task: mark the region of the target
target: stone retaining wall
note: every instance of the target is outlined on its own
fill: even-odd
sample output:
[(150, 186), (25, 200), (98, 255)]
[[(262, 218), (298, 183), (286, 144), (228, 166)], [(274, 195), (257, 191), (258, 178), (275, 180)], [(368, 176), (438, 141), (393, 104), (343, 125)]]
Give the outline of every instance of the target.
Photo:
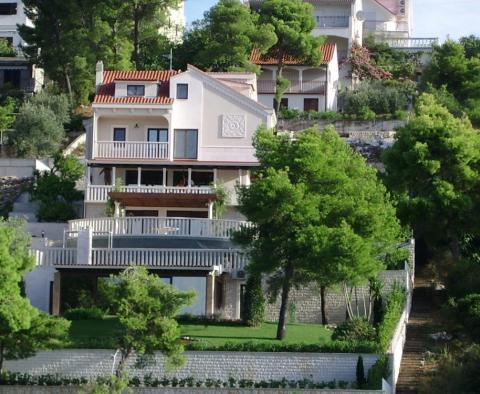
[[(289, 380), (297, 380), (308, 379), (317, 383), (333, 381), (333, 380), (351, 382), (356, 380), (356, 365), (358, 358), (358, 354), (306, 353), (267, 353), (227, 352), (184, 352), (188, 362), (182, 367), (169, 374), (170, 378), (175, 377), (182, 379), (192, 377), (196, 380), (212, 379), (226, 381), (231, 377), (238, 379), (247, 379), (257, 381), (281, 380), (285, 378)], [(87, 350), (67, 350), (45, 351), (38, 352), (36, 356), (23, 360), (7, 361), (5, 366), (8, 371), (26, 373), (32, 375), (57, 374), (61, 376), (73, 378), (88, 378), (111, 375), (112, 371), (113, 357), (114, 351), (108, 350)], [(128, 367), (130, 377), (136, 376), (141, 377), (151, 373), (154, 378), (161, 378), (167, 374), (163, 366), (163, 357), (159, 352), (156, 356), (156, 363), (140, 370), (134, 368), (134, 359), (130, 360)], [(363, 355), (365, 371), (368, 371), (378, 358), (375, 354)]]

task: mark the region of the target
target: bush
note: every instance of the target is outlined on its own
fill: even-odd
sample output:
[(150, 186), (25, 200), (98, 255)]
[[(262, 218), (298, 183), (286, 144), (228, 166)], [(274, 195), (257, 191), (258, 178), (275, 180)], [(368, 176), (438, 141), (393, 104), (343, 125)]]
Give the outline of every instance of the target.
[(70, 203), (59, 201), (52, 201), (49, 205), (41, 204), (37, 213), (37, 218), (39, 222), (66, 222), (70, 220), (75, 219), (77, 215), (75, 210)]
[(376, 361), (374, 365), (372, 366), (368, 372), (368, 376), (366, 384), (364, 386), (365, 389), (376, 390), (382, 390), (382, 379), (387, 380), (391, 373), (388, 356), (384, 355)]
[(365, 81), (360, 84), (356, 90), (346, 90), (341, 93), (344, 101), (344, 112), (350, 115), (354, 115), (358, 118), (369, 120), (374, 119), (372, 112), (377, 115), (384, 114), (388, 114), (392, 115), (399, 111), (403, 111), (407, 110), (410, 98), (413, 93), (409, 86), (402, 86), (393, 82), (381, 81), (377, 81), (369, 82)]
[(261, 275), (249, 274), (246, 285), (244, 303), (244, 309), (242, 319), (246, 325), (256, 327), (260, 326), (263, 322), (265, 317), (265, 299), (262, 287)]
[(345, 341), (374, 341), (376, 338), (376, 334), (375, 329), (368, 320), (361, 318), (355, 318), (355, 319), (347, 321), (341, 324), (337, 327), (332, 335), (332, 340)]
[(480, 340), (480, 294), (470, 294), (465, 297), (457, 300), (454, 305), (454, 309), (457, 321), (461, 323), (464, 327), (466, 332), (476, 341)]
[(396, 285), (394, 285), (391, 293), (387, 296), (385, 304), (384, 315), (382, 322), (378, 326), (377, 331), (379, 348), (383, 351), (387, 350), (404, 309), (406, 300), (406, 293), (404, 289)]
[(356, 370), (356, 382), (357, 388), (363, 388), (366, 382), (364, 368), (363, 357), (359, 356), (357, 361)]
[(69, 309), (68, 311), (64, 313), (64, 317), (69, 320), (99, 320), (104, 317), (104, 313), (99, 307), (91, 306), (93, 307), (83, 308), (82, 307)]
[(282, 119), (289, 120), (296, 119), (300, 119), (301, 117), (301, 111), (297, 110), (298, 109), (281, 108), (279, 114), (279, 118)]

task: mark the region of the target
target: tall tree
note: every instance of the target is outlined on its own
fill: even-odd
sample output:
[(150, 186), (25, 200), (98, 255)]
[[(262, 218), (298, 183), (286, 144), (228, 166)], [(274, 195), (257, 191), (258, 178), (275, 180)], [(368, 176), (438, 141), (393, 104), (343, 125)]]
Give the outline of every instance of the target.
[(460, 239), (467, 233), (477, 234), (480, 229), (478, 217), (480, 177), (480, 135), (472, 127), (467, 118), (455, 118), (447, 109), (436, 102), (431, 94), (423, 94), (418, 100), (413, 117), (407, 125), (397, 131), (395, 144), (385, 152), (383, 160), (386, 169), (385, 178), (390, 190), (396, 194), (399, 201), (399, 215), (402, 221), (413, 228), (415, 237), (423, 237), (432, 248), (450, 249), (456, 259), (460, 258)]
[(117, 368), (117, 376), (123, 376), (126, 363), (134, 351), (141, 358), (151, 356), (155, 350), (161, 350), (167, 357), (167, 364), (173, 366), (180, 366), (184, 361), (181, 355), (183, 347), (180, 341), (180, 330), (174, 318), (184, 306), (189, 305), (195, 296), (193, 292), (180, 292), (173, 287), (162, 282), (156, 274), (149, 274), (144, 267), (130, 267), (110, 281), (108, 294), (111, 298), (112, 308), (119, 320), (120, 328), (117, 336), (121, 359)]
[(354, 285), (375, 276), (383, 265), (381, 256), (395, 249), (401, 234), (394, 208), (389, 200), (384, 187), (377, 178), (375, 170), (367, 165), (364, 159), (343, 142), (332, 128), (321, 132), (314, 129), (306, 130), (293, 143), (287, 136), (275, 136), (273, 132), (262, 128), (257, 133), (254, 143), (257, 156), (261, 164), (256, 181), (248, 188), (240, 188), (240, 211), (255, 225), (242, 230), (236, 237), (239, 242), (247, 246), (251, 257), (249, 268), (252, 275), (266, 274), (280, 282), (281, 301), (277, 333), (277, 339), (284, 339), (287, 306), (292, 286), (316, 280), (323, 285), (343, 282)]
[(313, 9), (312, 5), (301, 0), (266, 0), (261, 3), (259, 11), (260, 15), (259, 22), (265, 25), (269, 25), (273, 26), (276, 38), (276, 42), (268, 51), (269, 55), (277, 59), (276, 102), (276, 110), (279, 111), (281, 99), (290, 86), (290, 81), (282, 76), (286, 56), (290, 56), (305, 61), (305, 63), (314, 66), (318, 66), (322, 59), (322, 54), (320, 50), (320, 46), (324, 40), (322, 37), (313, 37), (312, 32), (316, 25), (313, 15)]
[(2, 370), (4, 360), (28, 357), (33, 354), (37, 348), (50, 348), (65, 337), (69, 324), (62, 319), (54, 319), (39, 313), (22, 294), (20, 284), (22, 282), (24, 273), (33, 269), (34, 261), (29, 252), (30, 237), (25, 230), (23, 220), (12, 220), (6, 221), (0, 221), (0, 347), (0, 370)]
[(186, 66), (186, 62), (191, 62), (199, 67), (215, 71), (244, 70), (257, 71), (257, 67), (249, 62), (251, 53), (254, 48), (263, 53), (275, 43), (276, 37), (272, 25), (263, 25), (259, 23), (259, 15), (253, 12), (239, 0), (221, 0), (206, 13), (203, 20), (196, 23), (190, 31), (186, 34), (184, 42), (179, 49), (180, 53), (186, 52), (182, 66)]

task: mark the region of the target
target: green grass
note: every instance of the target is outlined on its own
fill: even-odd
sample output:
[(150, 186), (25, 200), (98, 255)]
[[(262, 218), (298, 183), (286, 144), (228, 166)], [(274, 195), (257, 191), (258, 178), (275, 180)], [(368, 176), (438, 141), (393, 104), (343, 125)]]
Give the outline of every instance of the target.
[[(264, 323), (261, 327), (255, 328), (234, 324), (211, 323), (207, 325), (203, 324), (191, 324), (181, 323), (181, 335), (193, 338), (196, 342), (211, 346), (220, 346), (229, 343), (257, 342), (262, 343), (281, 343), (275, 338), (277, 323)], [(114, 335), (119, 326), (116, 318), (107, 318), (103, 320), (90, 320), (72, 321), (70, 332), (71, 347), (114, 347)], [(311, 324), (287, 324), (286, 336), (282, 343), (290, 344), (297, 343), (322, 345), (331, 343), (331, 332), (321, 325)]]

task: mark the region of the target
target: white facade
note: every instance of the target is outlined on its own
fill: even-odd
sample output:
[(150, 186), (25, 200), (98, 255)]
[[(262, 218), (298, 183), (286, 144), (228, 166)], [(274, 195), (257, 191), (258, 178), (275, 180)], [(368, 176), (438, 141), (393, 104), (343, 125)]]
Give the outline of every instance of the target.
[(14, 48), (18, 48), (24, 45), (25, 43), (17, 32), (17, 25), (21, 25), (25, 24), (28, 26), (33, 26), (31, 21), (26, 16), (24, 12), (24, 6), (22, 1), (0, 0), (0, 38), (5, 38), (9, 40)]

